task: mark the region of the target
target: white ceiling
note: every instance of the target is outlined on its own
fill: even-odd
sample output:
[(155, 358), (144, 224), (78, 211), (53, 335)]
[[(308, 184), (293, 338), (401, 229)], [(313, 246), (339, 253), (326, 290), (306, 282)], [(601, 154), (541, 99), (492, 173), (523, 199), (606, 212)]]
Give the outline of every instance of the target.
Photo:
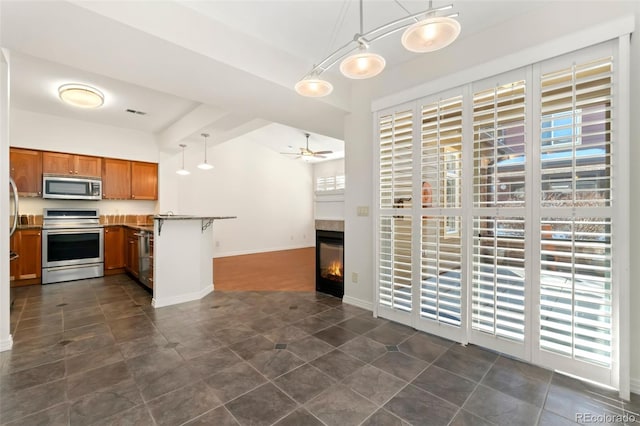
[[(293, 89), (295, 82), (326, 55), (352, 38), (358, 27), (358, 2), (353, 0), (171, 1), (0, 1), (0, 42), (11, 54), (12, 104), (22, 109), (155, 133), (162, 151), (177, 151), (181, 141), (202, 141), (200, 133), (211, 133), (213, 142), (218, 143), (249, 132), (259, 135), (262, 129), (265, 143), (278, 151), (304, 145), (304, 132), (311, 132), (310, 149), (332, 149), (338, 153), (343, 135), (343, 121), (349, 105), (349, 81), (338, 76), (329, 76), (336, 89), (331, 96), (321, 99), (309, 99), (298, 96)], [(461, 37), (466, 37), (508, 18), (542, 6), (544, 2), (504, 1), (458, 1), (453, 4), (463, 28)], [(103, 108), (91, 111), (71, 109), (57, 100), (55, 89), (63, 82), (91, 83), (105, 92), (106, 102)], [(364, 0), (364, 31), (408, 13), (393, 0)], [(389, 68), (416, 56), (399, 48), (399, 34), (377, 42), (374, 48), (385, 55)], [(408, 11), (415, 12), (426, 9), (427, 1), (400, 0)], [(143, 116), (123, 112), (128, 108), (148, 112)], [(435, 6), (447, 3), (436, 0)], [(270, 122), (283, 125), (267, 126)]]

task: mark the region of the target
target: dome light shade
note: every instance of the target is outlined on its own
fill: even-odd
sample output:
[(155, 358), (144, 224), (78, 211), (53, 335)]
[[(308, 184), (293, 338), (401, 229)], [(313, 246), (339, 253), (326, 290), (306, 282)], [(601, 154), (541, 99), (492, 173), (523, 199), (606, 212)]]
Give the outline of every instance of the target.
[(368, 52), (354, 54), (348, 57), (343, 60), (340, 65), (340, 70), (344, 76), (354, 79), (365, 79), (373, 77), (382, 72), (385, 67), (386, 63), (385, 59), (381, 56), (377, 54)]
[(77, 84), (66, 84), (58, 87), (58, 93), (61, 100), (68, 104), (76, 107), (89, 109), (94, 108), (98, 108), (104, 104), (104, 95), (99, 90), (87, 85)]
[(199, 169), (206, 170), (210, 170), (214, 168), (214, 166), (208, 163), (202, 163), (197, 166)]
[(313, 97), (321, 97), (329, 95), (333, 90), (332, 84), (327, 81), (316, 78), (305, 78), (296, 83), (295, 88), (296, 92), (302, 96)]
[(407, 50), (418, 53), (423, 53), (435, 51), (445, 47), (455, 41), (461, 31), (461, 27), (458, 21), (448, 17), (431, 17), (415, 23), (405, 30), (402, 37), (402, 44)]

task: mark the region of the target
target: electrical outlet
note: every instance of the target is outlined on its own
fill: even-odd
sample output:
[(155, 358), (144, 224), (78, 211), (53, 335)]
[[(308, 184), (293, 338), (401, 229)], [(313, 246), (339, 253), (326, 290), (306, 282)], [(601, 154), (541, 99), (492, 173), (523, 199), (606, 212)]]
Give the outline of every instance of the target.
[(358, 273), (354, 272), (352, 272), (352, 279), (351, 279), (353, 283), (357, 283), (358, 281)]
[(215, 242), (215, 247), (220, 247), (220, 242), (221, 241), (217, 240)]

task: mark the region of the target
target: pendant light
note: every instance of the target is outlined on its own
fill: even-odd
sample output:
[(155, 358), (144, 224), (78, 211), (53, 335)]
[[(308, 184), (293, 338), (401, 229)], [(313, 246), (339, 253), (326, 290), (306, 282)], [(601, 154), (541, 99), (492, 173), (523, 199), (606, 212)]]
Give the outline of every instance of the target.
[(184, 164), (184, 153), (186, 146), (185, 144), (181, 144), (179, 145), (182, 149), (182, 168), (176, 171), (177, 174), (184, 176), (188, 175), (191, 173), (189, 171), (185, 169)]
[(200, 169), (205, 170), (209, 170), (214, 168), (214, 166), (208, 163), (207, 160), (207, 139), (210, 135), (206, 133), (202, 133), (201, 136), (203, 136), (204, 140), (204, 162), (196, 166)]
[(386, 62), (382, 56), (368, 51), (369, 45), (363, 35), (364, 31), (363, 12), (363, 0), (359, 1), (360, 10), (360, 32), (354, 36), (354, 40), (358, 43), (358, 52), (349, 56), (342, 61), (340, 65), (340, 71), (346, 77), (354, 79), (365, 79), (373, 77), (379, 74), (385, 68)]
[(430, 17), (421, 21), (417, 22), (405, 30), (401, 40), (402, 44), (407, 50), (418, 53), (425, 53), (435, 51), (443, 48), (455, 41), (461, 31), (461, 27), (458, 21), (448, 17)]
[(316, 75), (312, 75), (305, 78), (296, 83), (295, 88), (296, 92), (302, 96), (313, 97), (321, 97), (329, 95), (333, 91), (333, 87), (331, 83), (325, 80), (319, 79)]
[(366, 47), (360, 47), (360, 53), (355, 54), (348, 57), (343, 60), (340, 65), (340, 72), (346, 77), (353, 79), (366, 79), (376, 76), (384, 70), (386, 63), (385, 59), (381, 55), (366, 51)]

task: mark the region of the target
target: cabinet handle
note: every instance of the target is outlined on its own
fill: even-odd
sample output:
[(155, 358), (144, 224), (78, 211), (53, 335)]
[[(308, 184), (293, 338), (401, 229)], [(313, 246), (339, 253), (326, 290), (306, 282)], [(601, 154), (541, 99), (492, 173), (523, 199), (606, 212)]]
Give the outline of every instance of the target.
[(70, 170), (69, 173), (72, 174), (73, 174), (73, 170)]
[(78, 174), (78, 171), (76, 169), (75, 174)]

